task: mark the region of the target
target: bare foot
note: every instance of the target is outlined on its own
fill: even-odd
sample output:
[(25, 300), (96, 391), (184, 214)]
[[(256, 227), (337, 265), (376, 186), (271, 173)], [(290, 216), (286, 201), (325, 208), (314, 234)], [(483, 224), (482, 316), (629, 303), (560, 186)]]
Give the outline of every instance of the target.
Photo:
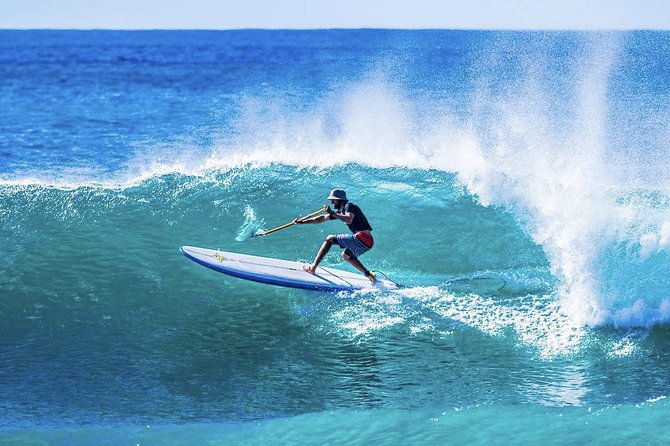
[(314, 275), (315, 273), (316, 268), (310, 265), (303, 265), (303, 270), (310, 274)]

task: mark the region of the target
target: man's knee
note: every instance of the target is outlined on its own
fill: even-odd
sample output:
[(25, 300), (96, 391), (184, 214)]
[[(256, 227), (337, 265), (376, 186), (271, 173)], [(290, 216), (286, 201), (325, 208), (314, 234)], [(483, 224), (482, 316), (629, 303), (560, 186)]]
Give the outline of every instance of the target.
[(348, 261), (354, 261), (359, 259), (351, 252), (347, 249), (343, 251), (342, 254), (343, 259), (347, 260)]
[(336, 237), (335, 235), (328, 235), (325, 240), (325, 241), (331, 245), (335, 244), (337, 242)]

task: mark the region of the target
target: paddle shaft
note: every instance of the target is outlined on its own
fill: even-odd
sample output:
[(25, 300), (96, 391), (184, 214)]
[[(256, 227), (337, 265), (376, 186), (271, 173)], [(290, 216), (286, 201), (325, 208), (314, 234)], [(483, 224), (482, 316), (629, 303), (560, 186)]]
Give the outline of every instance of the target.
[[(284, 229), (293, 225), (297, 223), (293, 222), (290, 222), (281, 226), (253, 235), (256, 236), (261, 236), (265, 235)], [(303, 217), (300, 217), (303, 219), (315, 216), (325, 211), (322, 208), (309, 214)]]

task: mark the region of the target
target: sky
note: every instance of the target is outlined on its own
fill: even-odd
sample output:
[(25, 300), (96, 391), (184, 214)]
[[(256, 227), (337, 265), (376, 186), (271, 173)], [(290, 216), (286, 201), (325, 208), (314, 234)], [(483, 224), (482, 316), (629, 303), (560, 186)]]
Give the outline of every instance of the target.
[(387, 28), (492, 29), (550, 29), (593, 30), (614, 29), (618, 30), (651, 29), (670, 30), (670, 0), (410, 0), (162, 0), (0, 0), (0, 29), (52, 28), (57, 29), (221, 29), (259, 28), (276, 29), (353, 28)]

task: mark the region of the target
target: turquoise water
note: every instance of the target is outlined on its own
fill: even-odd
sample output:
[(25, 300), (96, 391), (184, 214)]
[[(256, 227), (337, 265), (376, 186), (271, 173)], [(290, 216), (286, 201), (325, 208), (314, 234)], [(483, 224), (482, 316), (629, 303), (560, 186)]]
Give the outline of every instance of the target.
[[(668, 105), (668, 33), (536, 33), (367, 31), (112, 32), (0, 31), (0, 293), (0, 444), (400, 444), (664, 443), (668, 393), (670, 196), (667, 173)], [(177, 247), (190, 245), (310, 262), (325, 236), (347, 229), (337, 222), (289, 228), (262, 238), (240, 237), (246, 232), (275, 227), (320, 207), (333, 187), (342, 187), (365, 212), (374, 228), (375, 247), (361, 260), (406, 287), (399, 290), (332, 294), (273, 287), (223, 276), (185, 259)], [(330, 253), (324, 264), (347, 269), (337, 253)]]
[(559, 445), (581, 443), (598, 444), (663, 443), (669, 440), (668, 434), (657, 431), (667, 417), (667, 402), (652, 402), (629, 407), (595, 410), (588, 408), (540, 408), (520, 406), (477, 407), (468, 409), (456, 408), (444, 411), (404, 411), (389, 409), (350, 413), (330, 412), (302, 415), (289, 419), (276, 419), (264, 422), (232, 424), (183, 424), (176, 426), (138, 426), (130, 428), (112, 428), (56, 429), (47, 431), (19, 432), (8, 435), (6, 441), (18, 445), (31, 445), (43, 440), (53, 444), (167, 444), (364, 444), (373, 442), (384, 445), (403, 444), (410, 442), (420, 444), (460, 444), (464, 443), (511, 444), (529, 444), (547, 442)]

